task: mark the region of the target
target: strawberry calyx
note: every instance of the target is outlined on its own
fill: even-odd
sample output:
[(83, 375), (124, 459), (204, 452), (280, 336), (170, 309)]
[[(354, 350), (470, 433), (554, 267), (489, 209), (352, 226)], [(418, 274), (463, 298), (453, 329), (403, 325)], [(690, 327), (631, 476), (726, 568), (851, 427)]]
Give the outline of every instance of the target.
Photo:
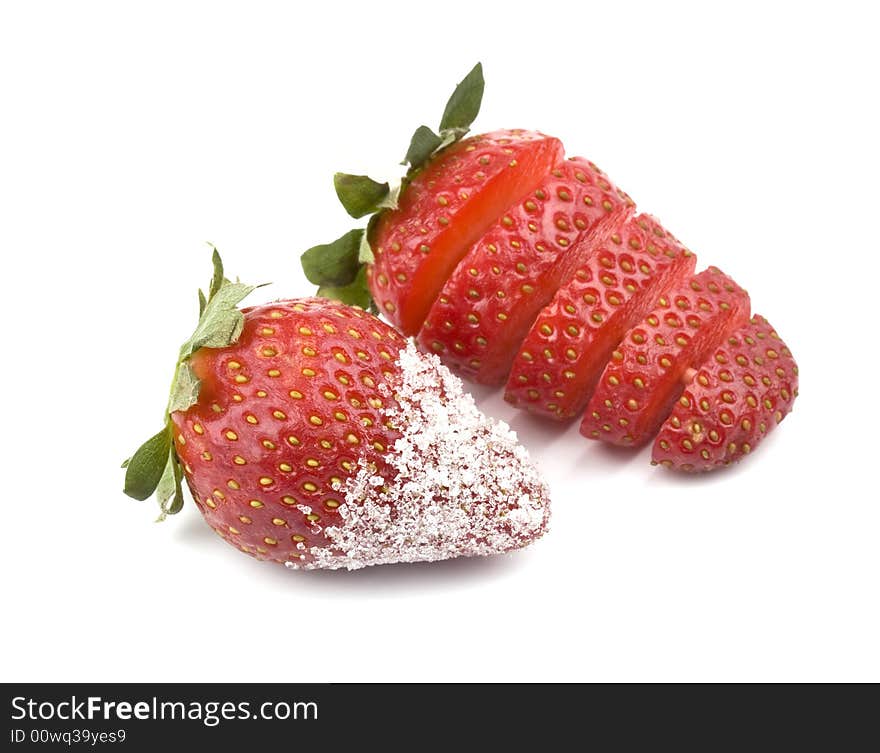
[(156, 494), (160, 508), (160, 520), (181, 510), (183, 503), (182, 487), (183, 469), (174, 449), (171, 413), (184, 411), (197, 402), (201, 384), (191, 366), (190, 359), (201, 348), (225, 348), (238, 341), (244, 325), (244, 317), (237, 305), (260, 285), (247, 285), (237, 280), (233, 282), (225, 277), (221, 258), (216, 248), (212, 246), (213, 275), (206, 295), (200, 288), (198, 292), (199, 310), (199, 321), (193, 333), (180, 347), (172, 381), (169, 397), (164, 413), (163, 428), (140, 446), (122, 465), (125, 470), (124, 493), (141, 502)]
[(437, 131), (421, 124), (414, 132), (401, 165), (408, 166), (407, 172), (396, 185), (374, 180), (368, 176), (338, 172), (334, 176), (334, 188), (338, 199), (347, 213), (354, 219), (369, 217), (366, 227), (350, 230), (330, 243), (313, 246), (301, 254), (302, 268), (308, 280), (318, 287), (317, 296), (357, 305), (374, 313), (378, 312), (367, 284), (366, 266), (375, 260), (368, 238), (382, 211), (396, 209), (400, 193), (425, 164), (439, 153), (465, 136), (479, 113), (484, 90), (483, 66), (478, 62), (456, 87), (446, 104)]

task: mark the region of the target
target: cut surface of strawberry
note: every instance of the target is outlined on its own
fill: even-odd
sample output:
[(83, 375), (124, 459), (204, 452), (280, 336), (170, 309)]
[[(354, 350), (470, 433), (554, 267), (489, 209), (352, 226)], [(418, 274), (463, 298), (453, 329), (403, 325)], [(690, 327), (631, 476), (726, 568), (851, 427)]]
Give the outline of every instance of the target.
[(698, 368), (654, 442), (651, 462), (676, 470), (692, 472), (708, 471), (737, 462), (752, 452), (791, 410), (798, 391), (798, 368), (790, 351), (766, 319), (756, 314), (748, 324), (732, 332), (723, 344), (716, 348), (707, 361)]
[(473, 380), (485, 384), (502, 384), (508, 373), (515, 352), (540, 309), (550, 301), (562, 281), (568, 278), (579, 264), (585, 261), (612, 230), (632, 214), (634, 207), (629, 197), (615, 187), (594, 164), (583, 158), (570, 158), (559, 163), (528, 195), (507, 210), (469, 250), (444, 285), (417, 337), (422, 349), (439, 354), (445, 362)]
[(408, 335), (416, 334), (442, 286), (461, 258), (478, 238), (513, 204), (530, 192), (561, 158), (562, 144), (556, 139), (533, 131), (513, 130), (497, 131), (464, 139), (442, 151), (414, 176), (401, 192), (397, 209), (383, 211), (368, 238), (375, 258), (368, 270), (368, 283), (379, 310)]
[(612, 355), (598, 381), (596, 389), (587, 407), (580, 429), (584, 436), (623, 446), (637, 447), (652, 438), (683, 390), (685, 371), (702, 363), (715, 347), (726, 338), (729, 332), (748, 321), (750, 304), (747, 293), (719, 269), (710, 267), (680, 286), (661, 296), (658, 305), (637, 325), (629, 330)]
[(628, 329), (648, 314), (660, 295), (693, 274), (696, 257), (686, 249), (651, 216), (643, 214), (624, 222), (575, 272), (568, 283), (559, 289), (551, 303), (540, 312), (515, 358), (505, 391), (505, 399), (518, 407), (558, 420), (566, 420), (582, 413), (609, 357)]

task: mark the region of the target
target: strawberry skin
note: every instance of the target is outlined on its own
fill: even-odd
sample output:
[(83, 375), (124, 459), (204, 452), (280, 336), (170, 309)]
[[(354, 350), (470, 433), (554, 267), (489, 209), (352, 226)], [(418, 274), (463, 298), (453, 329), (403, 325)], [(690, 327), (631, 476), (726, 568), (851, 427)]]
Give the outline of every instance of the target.
[(630, 198), (614, 186), (593, 163), (578, 157), (561, 161), (523, 200), (508, 209), (469, 251), (445, 283), (417, 338), (424, 351), (439, 353), (445, 362), (480, 384), (503, 384), (517, 349), (539, 310), (550, 301), (562, 281), (570, 277), (577, 265), (584, 262), (612, 230), (632, 213), (634, 207)]
[(375, 465), (380, 475), (386, 468), (383, 454), (398, 436), (383, 424), (379, 410), (384, 400), (376, 387), (389, 377), (404, 341), (393, 329), (352, 309), (312, 299), (244, 309), (245, 326), (237, 344), (227, 349), (202, 349), (193, 356), (193, 368), (202, 383), (199, 402), (184, 413), (173, 413), (176, 446), (194, 501), (216, 532), (240, 549), (256, 557), (284, 562), (299, 557), (298, 543), (309, 548), (322, 528), (339, 521), (340, 493), (333, 487), (354, 470), (360, 457)]
[(174, 446), (193, 497), (206, 520), (221, 537), (247, 554), (293, 567), (359, 568), (366, 565), (487, 554), (525, 546), (544, 532), (548, 514), (546, 490), (509, 432), (484, 418), (461, 392), (460, 383), (436, 361), (416, 352), (398, 332), (366, 312), (322, 299), (300, 299), (244, 309), (244, 325), (237, 343), (225, 348), (201, 348), (192, 358), (193, 371), (202, 383), (196, 404), (172, 414)]
[(652, 462), (676, 470), (688, 472), (708, 471), (737, 462), (754, 450), (766, 435), (775, 428), (791, 410), (798, 391), (798, 368), (790, 351), (766, 319), (756, 314), (748, 324), (731, 333), (727, 339), (697, 371), (662, 427), (653, 447)]
[(628, 329), (647, 315), (662, 292), (680, 284), (683, 279), (693, 274), (696, 257), (686, 249), (651, 216), (643, 214), (628, 220), (593, 254), (575, 272), (568, 283), (561, 287), (551, 303), (541, 311), (520, 348), (506, 386), (505, 399), (516, 406), (557, 420), (569, 419), (583, 412), (604, 366)]
[(533, 131), (501, 130), (464, 139), (450, 146), (434, 158), (409, 181), (401, 192), (397, 209), (380, 213), (369, 238), (375, 259), (367, 273), (369, 287), (380, 311), (408, 335), (415, 335), (444, 282), (470, 247), (509, 206), (531, 191), (561, 157), (562, 145), (558, 140)]
[(661, 297), (657, 306), (641, 323), (629, 330), (613, 353), (600, 378), (585, 413), (580, 429), (584, 436), (623, 446), (638, 447), (653, 436), (681, 393), (686, 370), (700, 364), (731, 331), (748, 321), (750, 305), (748, 295), (730, 278), (715, 267), (710, 267)]

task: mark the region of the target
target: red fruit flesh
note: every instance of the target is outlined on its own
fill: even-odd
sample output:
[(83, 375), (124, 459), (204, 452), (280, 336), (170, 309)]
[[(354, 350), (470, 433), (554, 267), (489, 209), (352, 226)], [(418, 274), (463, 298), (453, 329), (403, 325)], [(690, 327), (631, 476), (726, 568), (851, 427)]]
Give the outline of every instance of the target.
[(550, 301), (562, 281), (592, 254), (597, 244), (634, 211), (631, 200), (615, 187), (596, 166), (581, 157), (562, 161), (522, 200), (508, 209), (471, 248), (446, 282), (428, 314), (417, 339), (424, 350), (440, 354), (446, 364), (455, 367), (472, 379), (483, 384), (503, 384), (517, 349), (539, 310)]
[(202, 349), (193, 356), (193, 368), (202, 383), (199, 402), (183, 413), (174, 413), (175, 447), (195, 502), (215, 532), (241, 550), (262, 560), (299, 561), (303, 548), (322, 541), (320, 529), (339, 524), (340, 495), (333, 483), (348, 476), (360, 457), (383, 473), (385, 449), (394, 443), (397, 433), (383, 425), (380, 408), (386, 399), (376, 387), (394, 373), (393, 365), (405, 340), (389, 326), (362, 311), (315, 298), (293, 302), (284, 301), (244, 310), (245, 326), (237, 345), (224, 349)]
[(367, 272), (371, 292), (380, 310), (408, 336), (417, 332), (444, 282), (470, 247), (508, 207), (530, 192), (561, 158), (563, 146), (557, 139), (527, 130), (502, 130), (465, 139), (449, 147), (428, 163), (401, 192), (398, 209), (381, 213), (369, 240), (376, 259)]
[(580, 427), (582, 435), (614, 444), (633, 447), (641, 445), (653, 436), (682, 392), (684, 375), (688, 369), (699, 365), (727, 336), (729, 332), (749, 320), (749, 301), (747, 293), (715, 267), (710, 267), (661, 297), (658, 306), (638, 325), (630, 329), (613, 353), (599, 380)]
[(661, 294), (693, 274), (696, 258), (649, 215), (640, 215), (625, 222), (574, 274), (566, 285), (559, 289), (551, 303), (540, 312), (514, 360), (514, 366), (507, 383), (505, 399), (518, 407), (558, 420), (569, 419), (583, 412), (603, 368), (628, 329), (646, 316)]
[(697, 371), (676, 404), (672, 414), (663, 425), (653, 447), (652, 462), (677, 470), (689, 472), (708, 471), (737, 462), (754, 450), (761, 441), (790, 412), (798, 390), (798, 368), (789, 350), (766, 320), (756, 314), (750, 323), (731, 333), (727, 339)]

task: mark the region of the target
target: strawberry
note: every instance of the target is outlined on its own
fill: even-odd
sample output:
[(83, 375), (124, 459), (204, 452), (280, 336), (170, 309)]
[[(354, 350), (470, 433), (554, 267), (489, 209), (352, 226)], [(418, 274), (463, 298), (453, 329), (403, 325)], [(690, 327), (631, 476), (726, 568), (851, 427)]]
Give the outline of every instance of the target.
[(707, 471), (739, 461), (755, 449), (762, 440), (791, 410), (798, 391), (798, 368), (789, 350), (765, 318), (755, 315), (748, 324), (731, 333), (706, 362), (697, 369), (670, 416), (663, 425), (653, 447), (652, 462), (680, 471)]
[[(414, 132), (404, 163), (410, 165), (399, 190), (364, 176), (336, 174), (334, 182), (339, 199), (352, 217), (372, 215), (365, 229), (351, 231), (332, 243), (307, 250), (301, 259), (307, 278), (319, 286), (318, 295), (369, 307), (416, 336), (419, 347), (480, 384), (506, 384), (505, 399), (520, 408), (558, 420), (570, 419), (586, 409), (579, 429), (585, 436), (627, 446), (640, 446), (655, 433), (689, 380), (688, 375), (737, 327), (747, 322), (750, 308), (747, 294), (715, 267), (693, 277), (695, 258), (649, 214), (631, 218), (636, 206), (591, 163), (580, 158), (562, 159), (559, 141), (532, 131), (497, 131), (463, 140), (479, 110), (484, 84), (479, 63), (450, 96), (437, 133), (422, 125)], [(670, 446), (654, 448), (656, 457), (677, 467), (700, 464), (677, 454)], [(730, 461), (713, 451), (702, 467)], [(753, 437), (734, 441), (739, 446), (754, 446)]]
[(506, 387), (505, 398), (510, 403), (538, 414), (561, 420), (569, 419), (583, 412), (605, 363), (628, 329), (644, 317), (660, 295), (693, 273), (696, 257), (684, 248), (649, 215), (640, 215), (627, 221), (593, 254), (576, 271), (538, 316), (518, 352)]
[(594, 164), (580, 157), (561, 161), (524, 200), (504, 212), (495, 224), (477, 241), (445, 283), (417, 338), (423, 349), (441, 354), (445, 361), (479, 383), (500, 385), (507, 375), (516, 350), (539, 310), (551, 300), (561, 281), (570, 276), (578, 264), (583, 263), (611, 230), (633, 212), (632, 201), (612, 184)]
[(365, 311), (321, 298), (285, 300), (240, 310), (234, 307), (254, 288), (223, 279), (222, 265), (215, 251), (215, 276), (195, 334), (182, 348), (165, 428), (134, 454), (127, 466), (125, 492), (141, 500), (158, 491), (163, 515), (180, 510), (182, 477), (203, 517), (220, 536), (245, 553), (294, 568), (355, 568), (382, 563), (424, 561), (508, 551), (528, 544), (544, 532), (549, 514), (547, 491), (509, 429), (484, 417), (463, 393), (460, 382), (434, 358), (421, 354), (396, 331)]
[(468, 138), (449, 147), (428, 163), (401, 191), (398, 207), (381, 213), (368, 239), (376, 259), (368, 271), (368, 283), (379, 309), (406, 334), (416, 334), (444, 282), (471, 246), (509, 206), (531, 191), (562, 155), (559, 140), (531, 131), (505, 130)]
[(403, 162), (410, 167), (397, 188), (362, 175), (338, 173), (333, 177), (337, 196), (348, 214), (356, 219), (370, 215), (366, 228), (349, 231), (333, 242), (312, 247), (302, 254), (302, 266), (309, 281), (319, 286), (318, 294), (380, 312), (408, 335), (416, 334), (445, 281), (472, 245), (508, 207), (530, 192), (562, 157), (562, 144), (555, 138), (522, 129), (501, 130), (464, 139), (481, 106), (484, 85), (482, 66), (478, 63), (454, 90), (446, 105), (437, 132), (423, 125), (415, 130)]
[(728, 333), (749, 319), (749, 301), (747, 293), (715, 267), (710, 267), (662, 296), (657, 306), (641, 323), (629, 330), (613, 353), (600, 378), (582, 421), (580, 431), (585, 436), (624, 446), (639, 446), (653, 436), (683, 390), (682, 380), (688, 368), (698, 365), (727, 337)]

